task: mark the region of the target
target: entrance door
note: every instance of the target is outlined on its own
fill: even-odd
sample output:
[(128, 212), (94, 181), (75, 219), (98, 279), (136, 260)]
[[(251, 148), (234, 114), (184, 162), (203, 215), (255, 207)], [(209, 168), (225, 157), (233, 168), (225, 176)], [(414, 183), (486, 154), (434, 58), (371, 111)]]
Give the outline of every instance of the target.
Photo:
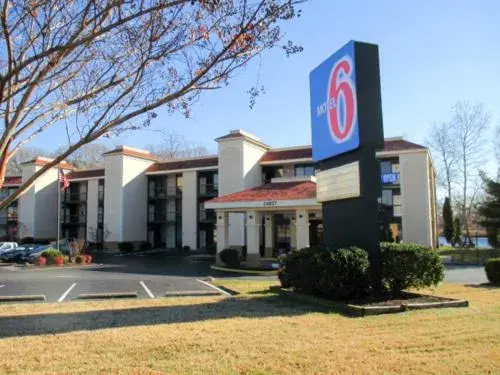
[(310, 246), (312, 247), (321, 246), (324, 244), (323, 239), (323, 224), (322, 220), (310, 220), (309, 234), (310, 242)]
[(276, 215), (275, 220), (275, 250), (278, 255), (289, 252), (291, 248), (291, 236), (290, 219), (284, 217), (280, 215)]

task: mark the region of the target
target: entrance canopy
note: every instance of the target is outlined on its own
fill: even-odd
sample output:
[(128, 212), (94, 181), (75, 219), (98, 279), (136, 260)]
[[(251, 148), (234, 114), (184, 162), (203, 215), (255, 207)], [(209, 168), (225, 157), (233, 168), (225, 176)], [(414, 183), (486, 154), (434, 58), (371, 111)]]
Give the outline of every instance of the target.
[(205, 202), (205, 208), (210, 209), (238, 212), (250, 210), (267, 211), (287, 210), (301, 208), (313, 208), (317, 209), (320, 205), (316, 199), (316, 183), (314, 177), (305, 177), (303, 178), (275, 178), (268, 184), (215, 198), (209, 201)]

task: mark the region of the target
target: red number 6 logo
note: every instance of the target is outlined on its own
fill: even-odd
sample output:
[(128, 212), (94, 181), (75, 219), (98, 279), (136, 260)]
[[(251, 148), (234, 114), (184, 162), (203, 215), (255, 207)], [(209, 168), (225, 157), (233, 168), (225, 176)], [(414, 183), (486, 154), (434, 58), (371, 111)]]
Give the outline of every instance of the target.
[[(353, 131), (357, 116), (357, 102), (355, 88), (351, 78), (353, 67), (352, 60), (347, 56), (343, 56), (334, 66), (331, 72), (328, 90), (328, 113), (327, 117), (331, 134), (333, 138), (337, 143), (341, 143), (349, 139)], [(343, 117), (339, 109), (342, 102), (343, 104)]]

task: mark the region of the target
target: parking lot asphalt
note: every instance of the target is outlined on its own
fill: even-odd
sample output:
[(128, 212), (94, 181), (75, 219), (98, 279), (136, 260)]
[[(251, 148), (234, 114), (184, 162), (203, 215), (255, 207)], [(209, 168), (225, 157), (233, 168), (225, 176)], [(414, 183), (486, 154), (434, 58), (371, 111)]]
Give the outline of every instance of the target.
[[(224, 291), (218, 290), (206, 283), (205, 279), (210, 276), (223, 277), (239, 277), (243, 279), (276, 279), (276, 276), (250, 276), (214, 273), (210, 268), (211, 261), (197, 261), (182, 257), (163, 254), (158, 254), (151, 256), (122, 256), (100, 255), (94, 256), (95, 266), (87, 268), (37, 268), (29, 269), (21, 267), (7, 266), (0, 267), (0, 301), (2, 297), (23, 296), (43, 296), (46, 302), (68, 302), (77, 300), (84, 295), (94, 294), (98, 300), (104, 294), (125, 294), (129, 297), (138, 298), (162, 298), (167, 295), (190, 294), (197, 293), (201, 295), (216, 292), (224, 293)], [(457, 267), (449, 266), (445, 268), (445, 282), (465, 284), (478, 284), (487, 282), (483, 266), (477, 266)]]
[(0, 297), (25, 296), (35, 295), (44, 297), (46, 302), (66, 302), (73, 301), (90, 294), (96, 299), (124, 294), (130, 297), (136, 294), (136, 298), (159, 298), (171, 294), (191, 294), (196, 293), (200, 295), (217, 292), (221, 292), (207, 284), (203, 279), (210, 275), (209, 263), (194, 263), (178, 257), (109, 257), (95, 257), (96, 265), (88, 268), (59, 268), (29, 269), (21, 267), (0, 267)]

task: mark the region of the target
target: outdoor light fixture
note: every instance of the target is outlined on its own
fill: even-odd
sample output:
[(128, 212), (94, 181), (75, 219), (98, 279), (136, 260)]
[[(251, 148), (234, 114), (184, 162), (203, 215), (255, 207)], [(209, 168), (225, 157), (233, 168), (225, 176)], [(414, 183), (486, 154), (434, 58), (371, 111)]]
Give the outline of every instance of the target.
[(253, 216), (251, 215), (250, 214), (249, 219), (253, 219)]
[(219, 216), (218, 219), (221, 220), (222, 218), (222, 216)]
[(300, 213), (299, 218), (303, 218), (303, 215), (301, 214)]

